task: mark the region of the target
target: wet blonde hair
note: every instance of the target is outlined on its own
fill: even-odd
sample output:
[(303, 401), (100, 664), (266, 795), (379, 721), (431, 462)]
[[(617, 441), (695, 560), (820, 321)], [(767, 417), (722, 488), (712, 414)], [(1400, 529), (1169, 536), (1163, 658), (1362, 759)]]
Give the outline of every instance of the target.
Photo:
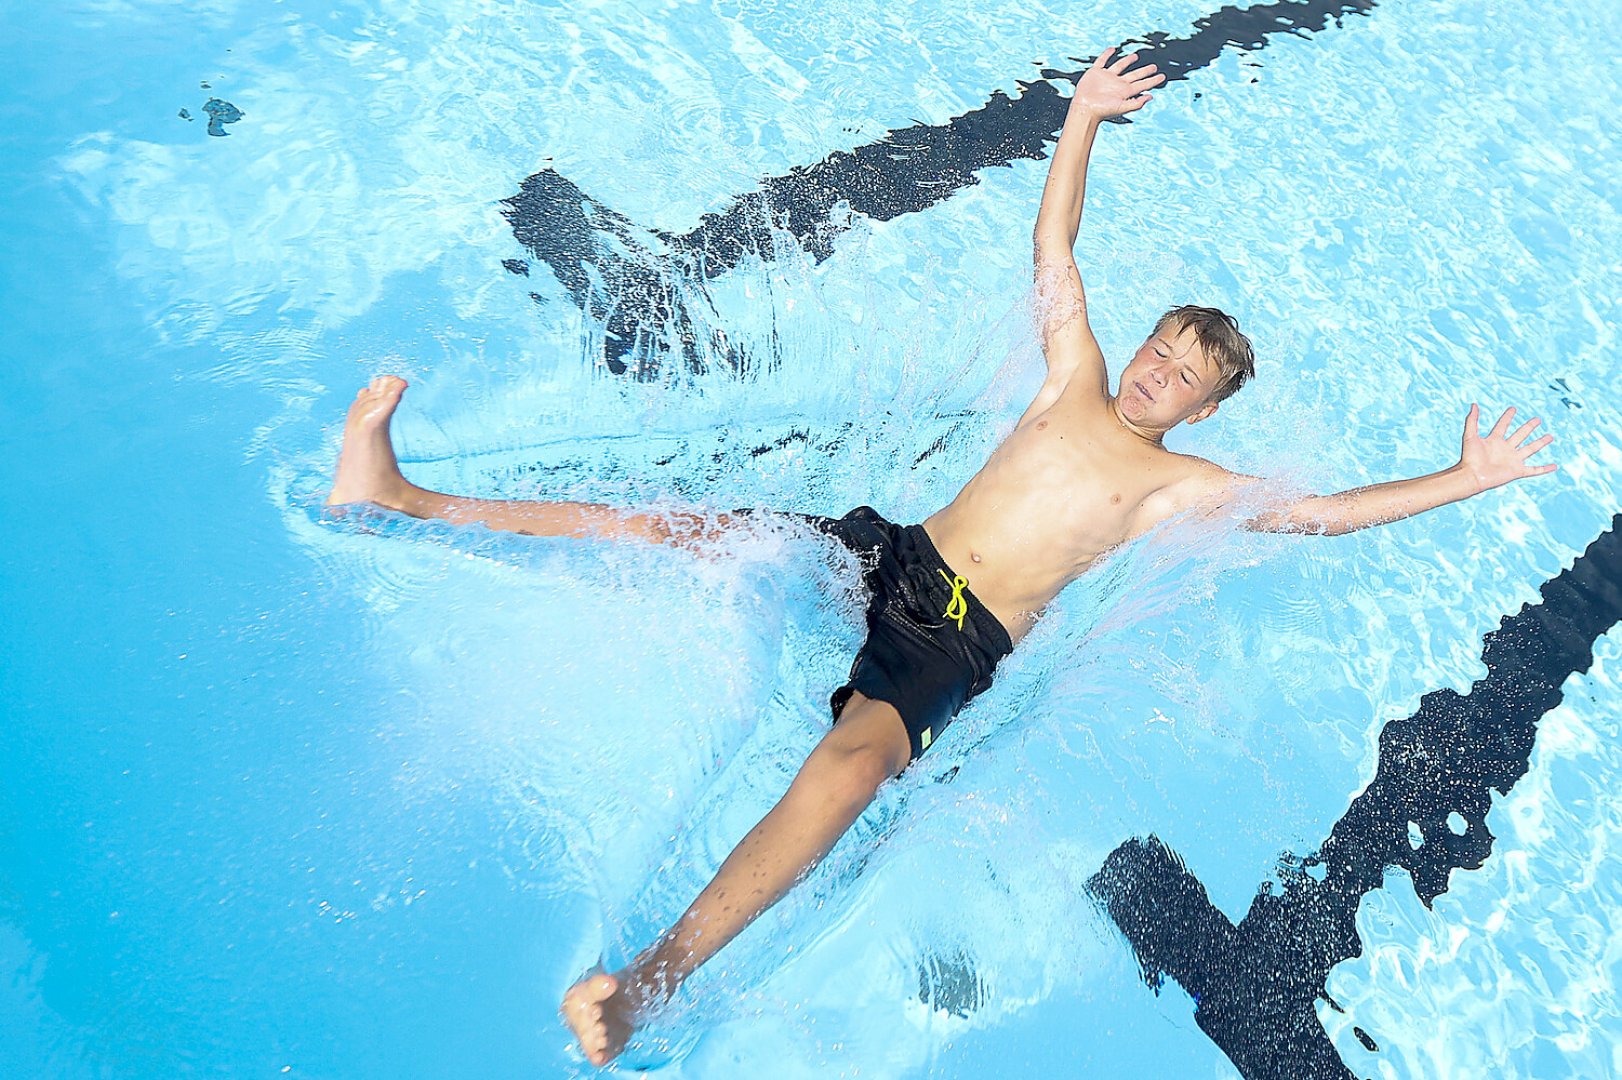
[(1171, 327), (1176, 334), (1192, 328), (1202, 352), (1219, 371), (1218, 380), (1206, 399), (1213, 403), (1220, 402), (1233, 394), (1255, 374), (1255, 358), (1250, 339), (1241, 332), (1235, 319), (1219, 309), (1192, 305), (1184, 305), (1168, 310), (1156, 323), (1152, 334), (1158, 334)]

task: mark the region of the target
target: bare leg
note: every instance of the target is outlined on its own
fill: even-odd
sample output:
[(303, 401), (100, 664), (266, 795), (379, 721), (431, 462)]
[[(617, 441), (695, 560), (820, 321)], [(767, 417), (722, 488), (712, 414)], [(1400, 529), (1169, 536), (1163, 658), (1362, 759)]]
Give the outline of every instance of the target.
[(668, 999), (688, 976), (723, 947), (819, 863), (871, 802), (879, 785), (906, 767), (911, 751), (904, 726), (893, 706), (857, 694), (852, 696), (839, 721), (812, 752), (782, 799), (733, 850), (709, 885), (671, 928), (620, 973), (584, 977), (566, 993), (561, 1010), (589, 1060), (598, 1067), (618, 1056), (648, 1008)]
[[(647, 514), (592, 503), (491, 500), (460, 497), (420, 488), (405, 479), (398, 466), (388, 429), (407, 384), (397, 376), (381, 376), (360, 390), (349, 410), (335, 482), (327, 500), (328, 506), (368, 502), (416, 517), (440, 519), (458, 524), (479, 523), (494, 529), (539, 536), (559, 536), (631, 538), (656, 543), (695, 542), (710, 538), (704, 516), (683, 513)], [(726, 514), (716, 524), (726, 525)]]
[[(808, 757), (786, 794), (736, 848), (682, 918), (626, 968), (616, 974), (585, 977), (567, 992), (561, 1010), (591, 1061), (601, 1066), (619, 1054), (647, 1008), (669, 998), (683, 981), (816, 866), (872, 800), (877, 788), (908, 765), (910, 747), (903, 723), (893, 706), (854, 694), (837, 725)], [(348, 414), (342, 451), (328, 505), (368, 502), (416, 516), (535, 535), (625, 537), (660, 543), (694, 543), (710, 537), (700, 515), (638, 513), (595, 504), (471, 499), (434, 492), (409, 483), (401, 473), (389, 437), (389, 424), (406, 387), (404, 380), (385, 375), (360, 390)]]

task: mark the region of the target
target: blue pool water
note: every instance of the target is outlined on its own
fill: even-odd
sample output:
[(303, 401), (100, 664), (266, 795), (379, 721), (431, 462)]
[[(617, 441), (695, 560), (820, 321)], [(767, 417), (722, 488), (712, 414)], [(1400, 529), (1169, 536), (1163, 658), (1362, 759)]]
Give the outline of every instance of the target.
[[(334, 522), (319, 511), (347, 400), (374, 373), (412, 379), (395, 431), (409, 477), (467, 493), (842, 511), (861, 502), (915, 521), (951, 497), (1030, 399), (1042, 366), (1027, 327), (1029, 236), (1046, 162), (1014, 157), (891, 215), (840, 207), (823, 249), (781, 229), (703, 286), (658, 272), (630, 294), (601, 279), (799, 168), (968, 113), (1126, 37), (1189, 38), (1218, 7), (1165, 0), (1099, 5), (626, 4), (199, 2), (85, 1), (0, 14), (5, 360), (0, 379), (6, 632), (0, 663), (0, 1076), (586, 1076), (553, 1009), (567, 983), (598, 958), (619, 962), (671, 920), (776, 797), (827, 723), (825, 703), (857, 640), (859, 599), (805, 536), (741, 534), (716, 561), (637, 547), (514, 538), (379, 515)], [(1392, 3), (1217, 53), (1099, 144), (1078, 251), (1101, 344), (1118, 363), (1171, 303), (1212, 302), (1234, 313), (1258, 345), (1259, 379), (1177, 447), (1323, 491), (1451, 465), (1468, 403), (1531, 409), (1554, 429), (1561, 471), (1399, 525), (1338, 539), (1259, 538), (1174, 527), (1148, 537), (1072, 588), (945, 739), (893, 786), (810, 880), (697, 976), (644, 1052), (671, 1076), (1239, 1076), (1174, 980), (1156, 994), (1087, 882), (1128, 837), (1158, 836), (1235, 922), (1286, 857), (1308, 857), (1375, 774), (1381, 726), (1483, 676), (1482, 639), (1610, 525), (1622, 468), (1614, 377), (1622, 203), (1614, 173), (1622, 83), (1601, 47), (1622, 32), (1615, 5)], [(1540, 723), (1525, 777), (1492, 803), (1493, 854), (1426, 907), (1400, 869), (1356, 909), (1361, 955), (1334, 966), (1318, 1016), (1345, 1065), (1361, 1077), (1622, 1075), (1621, 965), (1610, 929), (1622, 907), (1617, 631)], [(516, 234), (509, 201), (536, 174), (573, 184), (622, 260), (577, 290)], [(661, 290), (683, 315), (648, 330), (643, 379), (610, 371), (612, 309)]]

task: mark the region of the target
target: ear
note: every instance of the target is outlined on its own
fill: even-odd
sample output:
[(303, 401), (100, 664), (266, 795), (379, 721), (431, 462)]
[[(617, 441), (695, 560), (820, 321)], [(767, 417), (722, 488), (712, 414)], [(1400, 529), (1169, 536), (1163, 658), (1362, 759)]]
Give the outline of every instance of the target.
[(1205, 405), (1198, 411), (1190, 416), (1186, 422), (1190, 424), (1194, 424), (1202, 421), (1208, 418), (1216, 412), (1218, 408), (1218, 403), (1212, 402)]

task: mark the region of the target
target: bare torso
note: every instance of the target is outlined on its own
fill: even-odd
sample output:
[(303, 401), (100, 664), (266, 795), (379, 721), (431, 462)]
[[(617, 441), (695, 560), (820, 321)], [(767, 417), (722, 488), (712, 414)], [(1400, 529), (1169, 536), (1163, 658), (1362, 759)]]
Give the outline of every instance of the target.
[(1120, 423), (1107, 398), (1073, 387), (1044, 411), (1030, 411), (950, 504), (923, 522), (946, 563), (968, 580), (971, 591), (1003, 624), (1016, 642), (1028, 631), (1043, 608), (1069, 583), (1086, 572), (1107, 552), (1184, 509), (1183, 482), (1212, 466), (1200, 459), (1175, 453), (1128, 430)]

